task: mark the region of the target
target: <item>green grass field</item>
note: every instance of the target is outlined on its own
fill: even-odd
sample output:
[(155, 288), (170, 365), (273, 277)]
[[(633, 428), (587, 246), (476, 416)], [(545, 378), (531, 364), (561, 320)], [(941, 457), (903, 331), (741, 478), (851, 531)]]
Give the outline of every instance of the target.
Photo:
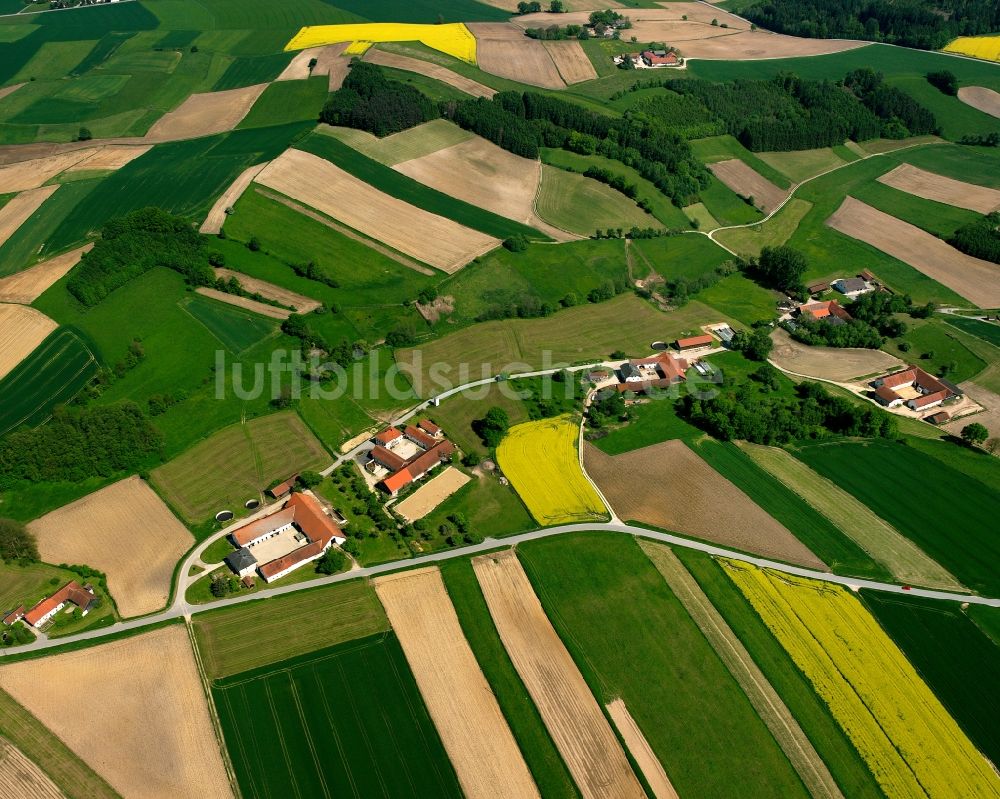
[(744, 257), (759, 256), (763, 247), (768, 246), (773, 247), (785, 244), (794, 233), (802, 219), (812, 207), (809, 202), (794, 197), (773, 217), (767, 223), (747, 228), (730, 229), (718, 232), (715, 236), (717, 240)]
[(239, 515), (247, 499), (260, 498), (262, 492), (272, 481), (284, 479), (296, 472), (310, 469), (317, 470), (330, 464), (330, 456), (297, 415), (291, 412), (281, 412), (232, 426), (216, 433), (152, 472), (151, 477), (154, 484), (171, 506), (192, 523), (204, 522), (218, 511), (228, 509)]
[(539, 714), (514, 668), (494, 626), (471, 564), (465, 558), (446, 562), (441, 565), (441, 574), (465, 636), (509, 724), (542, 795), (548, 799), (571, 799), (579, 794)]
[[(334, 137), (348, 146), (385, 165), (390, 166), (427, 155), (474, 138), (473, 134), (444, 119), (436, 119), (383, 138), (379, 138), (367, 132), (354, 128), (323, 126), (317, 129), (317, 133)], [(414, 73), (401, 73), (408, 76)]]
[(521, 544), (517, 551), (546, 612), (602, 706), (621, 697), (681, 796), (740, 796), (755, 795), (806, 796), (804, 788), (779, 747), (711, 646), (635, 541), (619, 535), (588, 533)]
[(563, 149), (542, 147), (541, 158), (544, 163), (565, 170), (581, 173), (593, 165), (608, 170), (614, 174), (624, 177), (628, 183), (636, 185), (638, 189), (638, 199), (645, 199), (649, 202), (651, 214), (664, 227), (675, 229), (687, 229), (688, 223), (682, 211), (665, 195), (633, 168), (620, 162), (597, 155), (586, 156)]
[(734, 137), (730, 135), (725, 135), (693, 140), (690, 144), (695, 155), (707, 164), (730, 159), (739, 159), (770, 181), (781, 188), (786, 189), (790, 187), (792, 182), (786, 175), (747, 149)]
[(541, 218), (558, 228), (582, 235), (593, 235), (594, 231), (615, 228), (628, 230), (634, 226), (641, 228), (660, 226), (657, 219), (641, 210), (632, 200), (608, 186), (595, 180), (554, 167), (543, 164), (541, 181), (536, 199), (536, 211)]
[[(1000, 586), (994, 565), (1000, 555), (1000, 542), (990, 532), (1000, 511), (1000, 492), (934, 458), (901, 443), (875, 441), (864, 443), (844, 443), (804, 446), (793, 452), (815, 470), (840, 485), (914, 542), (972, 590), (995, 596)], [(900, 490), (900, 486), (911, 486), (916, 493)]]
[(795, 184), (829, 169), (843, 165), (845, 162), (857, 160), (857, 156), (853, 153), (847, 152), (853, 157), (846, 159), (840, 156), (844, 148), (836, 149), (829, 147), (798, 151), (757, 153), (757, 157), (778, 171)]
[(724, 315), (750, 326), (759, 321), (769, 321), (774, 318), (777, 298), (776, 293), (763, 288), (742, 275), (737, 273), (729, 276), (701, 292), (697, 296), (697, 300), (716, 309)]
[(732, 190), (712, 175), (708, 188), (701, 190), (699, 196), (701, 202), (714, 219), (722, 226), (739, 225), (752, 223), (760, 221), (764, 215), (754, 207), (743, 200)]
[(70, 328), (60, 327), (52, 333), (29, 355), (0, 381), (0, 393), (5, 399), (0, 410), (0, 436), (21, 425), (35, 426), (47, 420), (55, 406), (70, 402), (98, 371), (98, 353)]
[[(901, 340), (890, 340), (882, 349), (909, 363), (915, 363), (931, 373), (939, 374), (942, 367), (946, 365), (954, 368), (946, 375), (949, 380), (956, 383), (972, 378), (986, 367), (986, 362), (967, 348), (950, 327), (939, 319), (922, 320), (906, 318), (908, 330)], [(907, 353), (899, 349), (900, 341), (908, 342), (911, 348)]]
[(867, 766), (828, 709), (826, 703), (814, 690), (811, 683), (801, 672), (752, 607), (729, 579), (714, 559), (692, 550), (677, 547), (673, 552), (684, 564), (750, 653), (755, 662), (781, 697), (826, 764), (845, 796), (860, 799), (881, 799), (884, 795)]
[[(386, 631), (390, 626), (371, 586), (362, 580), (356, 580), (203, 612), (194, 616), (193, 628), (207, 678), (214, 680), (261, 668), (329, 646)], [(338, 607), (342, 612), (316, 614), (317, 605)]]
[(388, 633), (326, 649), (264, 669), (238, 675), (212, 688), (225, 740), (243, 793), (248, 796), (285, 797), (291, 784), (308, 796), (337, 795), (420, 797), (461, 797), (458, 782), (394, 634)]
[(1000, 347), (1000, 325), (954, 315), (948, 315), (943, 318), (946, 324), (961, 330), (995, 346)]
[(181, 305), (188, 313), (202, 324), (233, 354), (241, 353), (277, 331), (278, 323), (274, 320), (200, 295), (196, 295), (181, 301)]
[(1000, 683), (995, 679), (1000, 663), (1000, 645), (989, 638), (956, 603), (942, 602), (915, 597), (898, 597), (864, 590), (861, 594), (864, 603), (912, 663), (923, 678), (977, 747), (994, 763), (1000, 759), (1000, 732), (994, 722), (1000, 712)]
[(666, 279), (689, 278), (695, 279), (704, 275), (713, 273), (721, 264), (732, 259), (729, 254), (706, 237), (699, 235), (681, 235), (634, 241), (631, 245), (635, 253), (635, 258), (638, 266), (644, 265)]
[(520, 233), (534, 239), (546, 239), (543, 235), (534, 229), (484, 210), (426, 186), (360, 153), (332, 136), (315, 133), (297, 144), (298, 148), (323, 158), (386, 193), (411, 204), (501, 239)]
[(268, 86), (238, 126), (238, 129), (265, 127), (304, 121), (316, 121), (328, 94), (328, 78), (324, 75), (304, 80), (284, 81), (273, 83)]

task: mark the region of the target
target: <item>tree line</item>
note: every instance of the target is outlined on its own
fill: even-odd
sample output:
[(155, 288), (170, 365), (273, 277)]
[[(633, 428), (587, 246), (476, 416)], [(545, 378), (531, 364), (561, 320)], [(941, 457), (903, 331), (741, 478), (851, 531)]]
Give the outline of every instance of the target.
[(957, 249), (971, 256), (1000, 264), (1000, 212), (995, 211), (957, 229), (948, 242)]
[(437, 105), (416, 88), (400, 82), (388, 79), (377, 66), (364, 62), (355, 60), (340, 89), (330, 94), (320, 113), (320, 121), (333, 125), (344, 126), (364, 130), (381, 137), (407, 129), (440, 116)]

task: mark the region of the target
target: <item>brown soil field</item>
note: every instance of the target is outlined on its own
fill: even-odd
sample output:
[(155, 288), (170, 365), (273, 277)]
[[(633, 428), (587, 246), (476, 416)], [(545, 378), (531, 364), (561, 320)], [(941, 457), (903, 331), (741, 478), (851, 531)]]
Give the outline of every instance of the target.
[(167, 604), (174, 567), (194, 542), (193, 537), (151, 488), (138, 477), (129, 477), (52, 512), (30, 523), (27, 528), (36, 536), (42, 560), (54, 563), (83, 563), (106, 573), (108, 588), (122, 616), (131, 617), (154, 612)]
[(221, 230), (227, 218), (226, 210), (233, 207), (260, 172), (266, 167), (268, 162), (249, 167), (242, 172), (218, 199), (214, 204), (199, 229), (202, 234), (217, 235)]
[(19, 192), (40, 187), (57, 175), (96, 154), (100, 148), (90, 148), (58, 153), (42, 158), (24, 161), (0, 167), (0, 189), (5, 193)]
[(897, 189), (923, 198), (974, 211), (984, 214), (1000, 209), (1000, 190), (972, 184), (938, 175), (908, 164), (902, 164), (878, 178), (879, 182)]
[(257, 182), (301, 202), (340, 221), (363, 234), (380, 241), (401, 252), (449, 273), (456, 272), (476, 257), (490, 251), (500, 244), (500, 240), (423, 210), (382, 192), (318, 156), (291, 148), (269, 165), (257, 178)]
[(760, 508), (742, 491), (712, 468), (681, 441), (672, 440), (612, 457), (589, 444), (584, 447), (584, 463), (586, 470), (621, 519), (637, 521), (730, 547), (817, 569), (827, 569), (824, 564), (783, 526)]
[(20, 305), (0, 304), (0, 379), (5, 376), (37, 347), (58, 325), (52, 320), (35, 309)]
[(412, 259), (405, 256), (369, 238), (360, 235), (349, 228), (300, 204), (280, 195), (258, 187), (257, 192), (285, 205), (290, 208), (326, 226), (351, 239), (360, 243), (413, 270), (426, 275), (436, 274), (433, 270)]
[(480, 68), (486, 72), (523, 83), (546, 88), (560, 89), (566, 86), (556, 66), (542, 42), (522, 36), (517, 39), (477, 38), (477, 59)]
[(190, 95), (180, 106), (161, 117), (144, 136), (146, 141), (160, 142), (211, 135), (231, 130), (246, 116), (252, 106), (267, 87), (267, 82), (239, 89)]
[(0, 279), (0, 303), (11, 303), (30, 304), (67, 273), (79, 262), (81, 255), (94, 247), (91, 243), (84, 246), (42, 262), (28, 269)]
[(561, 77), (568, 85), (598, 78), (592, 63), (578, 41), (547, 41), (543, 44), (554, 62)]
[[(574, 0), (572, 7), (575, 12), (586, 11), (603, 10), (609, 8), (619, 8), (623, 5), (616, 0)], [(480, 0), (480, 2), (515, 13), (517, 5), (517, 0)]]
[(841, 791), (826, 765), (786, 705), (735, 633), (705, 594), (697, 582), (668, 546), (644, 539), (638, 539), (639, 545), (660, 573), (741, 687), (760, 717), (772, 733), (812, 796), (818, 799), (844, 799)]
[(960, 384), (965, 394), (985, 409), (981, 412), (970, 416), (963, 417), (943, 425), (943, 428), (953, 435), (959, 435), (964, 426), (973, 422), (977, 422), (985, 426), (989, 432), (990, 437), (1000, 437), (1000, 395), (974, 382), (967, 381)]
[[(347, 48), (349, 42), (343, 42), (309, 48), (298, 52), (289, 64), (275, 80), (280, 81), (307, 79), (311, 76), (330, 74), (332, 68), (339, 67), (339, 61), (343, 60), (345, 67), (349, 63), (349, 59), (339, 59), (340, 54)], [(311, 72), (309, 68), (309, 62), (314, 58), (317, 62)]]
[(461, 471), (452, 467), (448, 467), (401, 502), (394, 506), (394, 510), (411, 522), (422, 518), (470, 481), (469, 477)]
[(0, 667), (0, 685), (111, 784), (123, 796), (138, 799), (230, 797), (232, 792), (185, 626), (179, 624), (107, 644)]
[(0, 88), (0, 99), (2, 99), (16, 91), (25, 85), (25, 83), (20, 83), (9, 86)]
[(474, 97), (482, 97), (491, 98), (496, 94), (495, 90), (467, 77), (461, 75), (443, 66), (425, 61), (420, 59), (372, 48), (364, 56), (365, 61), (380, 65), (417, 73), (440, 81)]
[(1000, 307), (1000, 266), (964, 254), (927, 232), (848, 196), (837, 211), (826, 221), (827, 225), (838, 231), (868, 244), (902, 261), (981, 307), (988, 308)]
[(41, 769), (12, 744), (0, 737), (0, 795), (7, 799), (58, 799), (65, 796)]
[(645, 795), (615, 735), (579, 670), (546, 615), (513, 549), (474, 558), (472, 563), (491, 615), (503, 644), (584, 799), (643, 799)]
[(0, 209), (0, 247), (18, 230), (21, 225), (35, 213), (38, 209), (60, 186), (52, 185), (37, 188), (21, 192)]
[(853, 348), (835, 348), (804, 345), (794, 340), (785, 330), (778, 328), (770, 335), (774, 344), (769, 360), (780, 368), (800, 375), (840, 382), (851, 382), (856, 378), (886, 372), (903, 365), (902, 361), (880, 350)]
[(429, 567), (376, 578), (374, 586), (399, 640), (425, 703), (438, 731), (465, 795), (471, 799), (522, 798), (538, 797), (539, 793), (498, 704), (463, 633), (437, 567)]
[(729, 159), (707, 165), (718, 179), (739, 195), (752, 197), (755, 205), (766, 213), (773, 211), (787, 197), (787, 192), (769, 181), (741, 160), (737, 159)]
[[(525, 38), (523, 28), (518, 25), (519, 20), (529, 18), (534, 15), (529, 15), (510, 22), (485, 22), (467, 23), (467, 26), (477, 39), (496, 39), (521, 40)], [(563, 19), (572, 16), (571, 12), (559, 15), (559, 22), (565, 24)], [(549, 19), (549, 24), (552, 24), (552, 15), (545, 14)]]
[(313, 311), (322, 304), (318, 301), (276, 285), (226, 268), (214, 268), (216, 277), (225, 279), (236, 278), (247, 292), (259, 294), (266, 298), (294, 308), (296, 313), (305, 314)]
[(199, 287), (195, 291), (204, 296), (272, 318), (282, 320), (286, 319), (292, 314), (290, 310), (273, 306), (250, 299), (230, 294), (214, 289)]
[(115, 145), (101, 147), (92, 154), (70, 167), (65, 171), (72, 172), (90, 170), (94, 171), (103, 170), (116, 170), (121, 168), (150, 150), (153, 145)]
[(757, 30), (759, 31), (742, 31), (732, 34), (683, 42), (679, 45), (683, 55), (688, 58), (735, 60), (754, 60), (797, 57), (838, 53), (866, 46), (869, 42), (838, 39), (805, 39)]
[(992, 116), (1000, 118), (1000, 93), (984, 87), (962, 87), (957, 91), (959, 100), (974, 108)]
[[(621, 12), (631, 20), (633, 27), (623, 32), (623, 38), (635, 35), (641, 44), (664, 40), (663, 32), (668, 32), (667, 42), (711, 36), (720, 36), (750, 29), (750, 23), (722, 9), (714, 9), (697, 2), (668, 2), (656, 7), (627, 9)], [(557, 21), (559, 25), (576, 24), (582, 25), (588, 23), (590, 9), (583, 8), (574, 2), (571, 11), (555, 17), (546, 11), (516, 17), (512, 22), (521, 28), (546, 27)], [(726, 29), (710, 25), (713, 18), (728, 25)], [(594, 8), (607, 8), (603, 3)]]
[(669, 780), (662, 765), (650, 746), (647, 740), (629, 712), (623, 700), (619, 698), (606, 705), (606, 709), (632, 757), (636, 762), (656, 799), (681, 799)]

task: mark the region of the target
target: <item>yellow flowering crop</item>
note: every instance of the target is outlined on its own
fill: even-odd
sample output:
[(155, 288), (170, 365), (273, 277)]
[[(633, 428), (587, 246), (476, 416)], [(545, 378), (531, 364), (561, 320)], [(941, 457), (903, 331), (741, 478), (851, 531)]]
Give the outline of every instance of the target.
[(427, 46), (472, 64), (476, 64), (476, 39), (469, 29), (462, 23), (436, 25), (430, 24), (382, 23), (362, 23), (358, 24), (304, 26), (285, 47), (285, 51), (296, 50), (342, 42), (366, 43), (401, 41), (419, 41)]
[(1000, 34), (991, 36), (960, 37), (951, 42), (944, 48), (944, 52), (952, 52), (991, 61), (1000, 61)]

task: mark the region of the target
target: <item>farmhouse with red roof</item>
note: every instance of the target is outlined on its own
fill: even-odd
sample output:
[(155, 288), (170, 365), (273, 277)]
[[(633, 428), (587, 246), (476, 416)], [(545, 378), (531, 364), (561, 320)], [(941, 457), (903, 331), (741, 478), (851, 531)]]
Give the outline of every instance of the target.
[(953, 397), (961, 396), (961, 390), (951, 382), (934, 377), (917, 366), (911, 366), (907, 369), (880, 377), (872, 381), (871, 385), (874, 390), (874, 397), (878, 403), (888, 408), (904, 405), (910, 409), (917, 411), (932, 408)]
[[(441, 428), (431, 420), (423, 419), (415, 425), (408, 425), (401, 431), (395, 428), (389, 428), (372, 438), (376, 445), (370, 452), (370, 459), (364, 466), (368, 472), (380, 478), (379, 485), (392, 497), (397, 496), (400, 490), (423, 477), (438, 465), (449, 461), (456, 450), (455, 445), (446, 439)], [(380, 443), (387, 439), (391, 440), (394, 447), (391, 451)]]
[(832, 324), (842, 324), (852, 319), (851, 315), (835, 300), (808, 303), (798, 306), (797, 312), (800, 317), (816, 320), (822, 320)]
[(622, 393), (627, 391), (638, 392), (647, 391), (652, 388), (665, 388), (684, 381), (689, 362), (685, 359), (676, 357), (668, 353), (662, 354), (643, 359), (636, 359), (628, 361), (619, 368), (619, 382), (616, 389)]
[(55, 593), (44, 599), (24, 614), (23, 618), (25, 622), (36, 628), (40, 628), (50, 620), (69, 603), (75, 605), (81, 609), (83, 615), (87, 614), (96, 601), (96, 597), (92, 588), (81, 586), (77, 581), (70, 581)]

